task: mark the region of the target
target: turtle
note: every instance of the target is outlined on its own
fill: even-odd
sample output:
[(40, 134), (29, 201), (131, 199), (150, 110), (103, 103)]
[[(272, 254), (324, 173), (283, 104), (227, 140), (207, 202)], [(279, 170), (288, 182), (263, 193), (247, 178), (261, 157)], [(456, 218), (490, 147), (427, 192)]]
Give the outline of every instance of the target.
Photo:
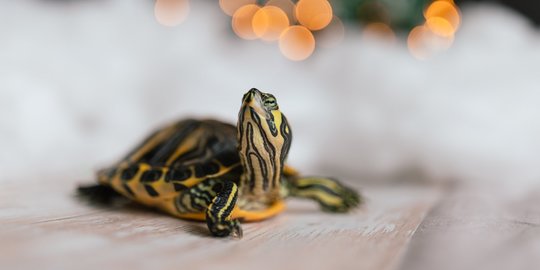
[(218, 237), (242, 237), (241, 222), (260, 221), (274, 216), (285, 209), (284, 199), (288, 197), (308, 198), (317, 202), (323, 210), (331, 212), (346, 212), (360, 205), (361, 198), (358, 192), (334, 179), (326, 177), (302, 176), (293, 168), (285, 164), (292, 140), (292, 132), (286, 116), (280, 111), (276, 98), (271, 94), (252, 88), (243, 96), (236, 126), (213, 119), (186, 119), (177, 121), (158, 129), (152, 133), (122, 159), (113, 165), (97, 172), (97, 184), (79, 187), (80, 194), (112, 194), (121, 195), (141, 204), (155, 208), (182, 219), (205, 221), (212, 235)]

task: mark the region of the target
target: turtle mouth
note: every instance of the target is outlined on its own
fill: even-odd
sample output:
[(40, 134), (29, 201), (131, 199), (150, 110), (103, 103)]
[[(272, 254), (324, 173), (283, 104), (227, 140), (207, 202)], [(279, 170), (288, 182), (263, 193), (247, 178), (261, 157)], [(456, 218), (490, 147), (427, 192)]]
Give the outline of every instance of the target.
[(264, 105), (263, 97), (265, 94), (255, 88), (252, 88), (244, 95), (243, 100), (243, 105), (251, 108), (261, 116), (265, 117), (263, 118), (268, 118), (268, 117), (270, 113), (269, 109)]
[(262, 92), (255, 88), (251, 88), (248, 92), (244, 94), (243, 99), (243, 103), (248, 104), (253, 102), (253, 101), (258, 99), (259, 103), (261, 100)]

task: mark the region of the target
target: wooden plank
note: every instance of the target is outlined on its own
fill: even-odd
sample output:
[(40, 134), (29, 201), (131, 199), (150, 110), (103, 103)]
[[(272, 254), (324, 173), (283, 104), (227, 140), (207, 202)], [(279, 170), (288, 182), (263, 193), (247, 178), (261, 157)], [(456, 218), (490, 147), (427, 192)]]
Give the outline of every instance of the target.
[(240, 240), (211, 238), (204, 223), (184, 221), (132, 204), (108, 208), (98, 208), (84, 204), (73, 196), (74, 183), (66, 180), (53, 185), (42, 182), (29, 185), (22, 181), (0, 184), (0, 269), (191, 269), (375, 269), (379, 270), (393, 269), (397, 266), (409, 240), (426, 213), (438, 198), (438, 191), (432, 188), (410, 187), (377, 187), (365, 188), (366, 205), (351, 214), (332, 214), (320, 212), (314, 204), (308, 201), (291, 200), (286, 213), (267, 221), (243, 225), (244, 237)]
[(505, 191), (496, 191), (491, 187), (485, 187), (481, 189), (458, 189), (447, 195), (427, 216), (415, 234), (401, 266), (403, 270), (454, 269), (488, 269), (492, 270), (503, 269), (540, 269), (540, 209), (540, 189), (530, 189), (527, 193), (516, 196)]

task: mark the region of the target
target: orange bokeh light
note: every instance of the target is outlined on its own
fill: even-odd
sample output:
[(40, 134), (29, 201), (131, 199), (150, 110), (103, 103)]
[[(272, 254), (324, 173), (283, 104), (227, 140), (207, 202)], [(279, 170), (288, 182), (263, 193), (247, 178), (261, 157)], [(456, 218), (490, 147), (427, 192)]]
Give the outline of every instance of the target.
[(441, 52), (448, 49), (452, 44), (454, 39), (453, 35), (446, 37), (438, 35), (432, 32), (427, 26), (422, 25), (414, 28), (410, 31), (407, 42), (409, 50), (413, 56), (418, 59), (425, 60), (433, 55)]
[(290, 0), (270, 0), (264, 5), (269, 6), (274, 6), (278, 7), (286, 13), (291, 24), (295, 22), (296, 22), (295, 11), (295, 4)]
[(240, 8), (233, 14), (232, 23), (232, 27), (234, 32), (240, 37), (244, 39), (250, 40), (257, 39), (258, 37), (253, 30), (252, 23), (253, 18), (256, 13), (260, 10), (259, 6), (251, 4), (244, 6)]
[(424, 25), (415, 27), (409, 34), (408, 39), (408, 47), (412, 55), (419, 59), (426, 59), (437, 53), (447, 50), (453, 43), (455, 33), (460, 25), (461, 19), (459, 10), (452, 0), (436, 0), (427, 7), (424, 12), (424, 16), (426, 20)]
[(287, 28), (281, 35), (279, 41), (279, 46), (280, 50), (285, 57), (291, 60), (296, 61), (300, 61), (304, 60), (310, 56), (313, 52), (315, 48), (315, 40), (312, 33), (304, 26), (295, 25)]
[(189, 13), (189, 0), (156, 0), (154, 8), (154, 14), (157, 21), (162, 25), (171, 27), (176, 26), (183, 22), (187, 17)]
[(233, 16), (236, 11), (243, 6), (256, 3), (256, 0), (219, 0), (219, 4), (224, 13), (225, 13), (230, 16)]
[(287, 16), (285, 12), (278, 7), (274, 6), (265, 6), (257, 11), (253, 17), (252, 22), (253, 31), (256, 35), (258, 37), (266, 41), (273, 41), (279, 39), (280, 34), (289, 26), (289, 21)]
[(450, 37), (454, 35), (455, 30), (451, 24), (446, 19), (439, 17), (432, 17), (427, 19), (425, 25), (434, 33), (441, 36), (446, 37)]
[(311, 30), (320, 30), (327, 26), (331, 21), (333, 16), (333, 12), (330, 3), (326, 0), (301, 0), (297, 3), (295, 12), (297, 20), (306, 27)]
[(419, 59), (425, 59), (429, 57), (428, 53), (425, 49), (423, 44), (425, 36), (427, 31), (430, 31), (424, 26), (417, 26), (411, 30), (408, 36), (407, 42), (409, 50), (413, 56)]
[(457, 7), (452, 2), (439, 0), (430, 4), (424, 13), (426, 20), (437, 17), (442, 18), (448, 21), (454, 30), (454, 33), (459, 27), (461, 18), (460, 17), (460, 13)]
[(374, 22), (376, 23), (370, 23), (365, 26), (363, 30), (363, 36), (367, 38), (373, 38), (390, 42), (394, 42), (396, 38), (395, 34), (391, 27), (384, 23), (378, 22)]

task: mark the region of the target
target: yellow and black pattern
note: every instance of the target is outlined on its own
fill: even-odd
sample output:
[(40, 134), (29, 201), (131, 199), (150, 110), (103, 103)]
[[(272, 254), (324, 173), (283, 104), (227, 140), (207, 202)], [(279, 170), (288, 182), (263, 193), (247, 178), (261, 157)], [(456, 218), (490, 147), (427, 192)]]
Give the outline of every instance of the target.
[(274, 97), (268, 94), (257, 95), (248, 92), (244, 97), (243, 104), (239, 114), (239, 118), (238, 135), (240, 159), (245, 172), (241, 181), (241, 190), (242, 200), (241, 205), (250, 204), (253, 208), (257, 208), (255, 201), (266, 208), (265, 204), (271, 203), (279, 197), (280, 183), (282, 173), (286, 157), (290, 148), (292, 137), (286, 117), (280, 112)]
[(219, 181), (215, 179), (206, 179), (200, 183), (186, 190), (176, 197), (175, 202), (175, 206), (178, 213), (199, 213), (204, 212), (212, 200), (223, 187), (223, 181)]
[(242, 232), (239, 221), (238, 219), (231, 219), (231, 215), (236, 203), (238, 195), (238, 189), (236, 184), (230, 181), (226, 181), (217, 195), (212, 200), (206, 211), (206, 221), (209, 228), (213, 235), (221, 237), (224, 236), (232, 235), (236, 237), (242, 237)]
[(233, 181), (240, 178), (242, 171), (240, 164), (236, 164), (231, 167), (226, 167), (216, 161), (219, 171), (205, 164), (196, 164), (189, 166), (170, 167), (152, 166), (146, 163), (126, 164), (104, 171), (98, 176), (101, 183), (112, 186), (118, 192), (129, 198), (139, 201), (144, 204), (153, 206), (160, 202), (162, 199), (176, 197), (184, 191), (201, 183), (210, 178), (222, 176), (220, 181)]
[(194, 186), (209, 178), (225, 175), (224, 180), (238, 181), (242, 172), (236, 148), (235, 130), (234, 126), (211, 120), (202, 121), (194, 120), (185, 120), (155, 132), (116, 166), (99, 172), (98, 179), (100, 183), (112, 186), (119, 193), (148, 205), (154, 205), (156, 201), (166, 198), (174, 197), (187, 188)]
[(344, 212), (360, 204), (360, 198), (355, 191), (330, 178), (312, 177), (302, 177), (285, 163), (292, 140), (292, 133), (285, 115), (281, 113), (275, 97), (253, 88), (244, 95), (239, 113), (237, 126), (213, 120), (201, 120), (189, 119), (177, 122), (154, 132), (114, 166), (97, 172), (100, 186), (80, 187), (79, 192), (102, 197), (114, 195), (113, 190), (126, 197), (146, 205), (157, 208), (174, 216), (186, 219), (206, 221), (210, 231), (214, 236), (243, 235), (239, 221), (257, 221), (272, 217), (285, 209), (283, 199), (288, 196), (307, 198), (317, 201), (325, 211)]
[[(237, 149), (236, 128), (232, 125), (213, 120), (201, 120), (187, 119), (161, 129), (155, 132), (133, 151), (123, 159), (122, 163), (134, 164), (135, 163), (146, 163), (152, 166), (181, 167), (192, 164), (201, 164), (199, 169), (208, 168), (218, 170), (220, 169), (211, 163), (214, 159), (226, 167), (239, 163), (239, 159)], [(206, 173), (203, 169), (196, 172), (201, 176)]]
[(338, 181), (330, 178), (316, 177), (288, 177), (286, 182), (284, 183), (287, 187), (286, 191), (288, 196), (312, 199), (318, 202), (323, 210), (331, 212), (346, 212), (353, 208), (357, 207), (361, 202), (361, 198), (356, 191), (342, 184)]

